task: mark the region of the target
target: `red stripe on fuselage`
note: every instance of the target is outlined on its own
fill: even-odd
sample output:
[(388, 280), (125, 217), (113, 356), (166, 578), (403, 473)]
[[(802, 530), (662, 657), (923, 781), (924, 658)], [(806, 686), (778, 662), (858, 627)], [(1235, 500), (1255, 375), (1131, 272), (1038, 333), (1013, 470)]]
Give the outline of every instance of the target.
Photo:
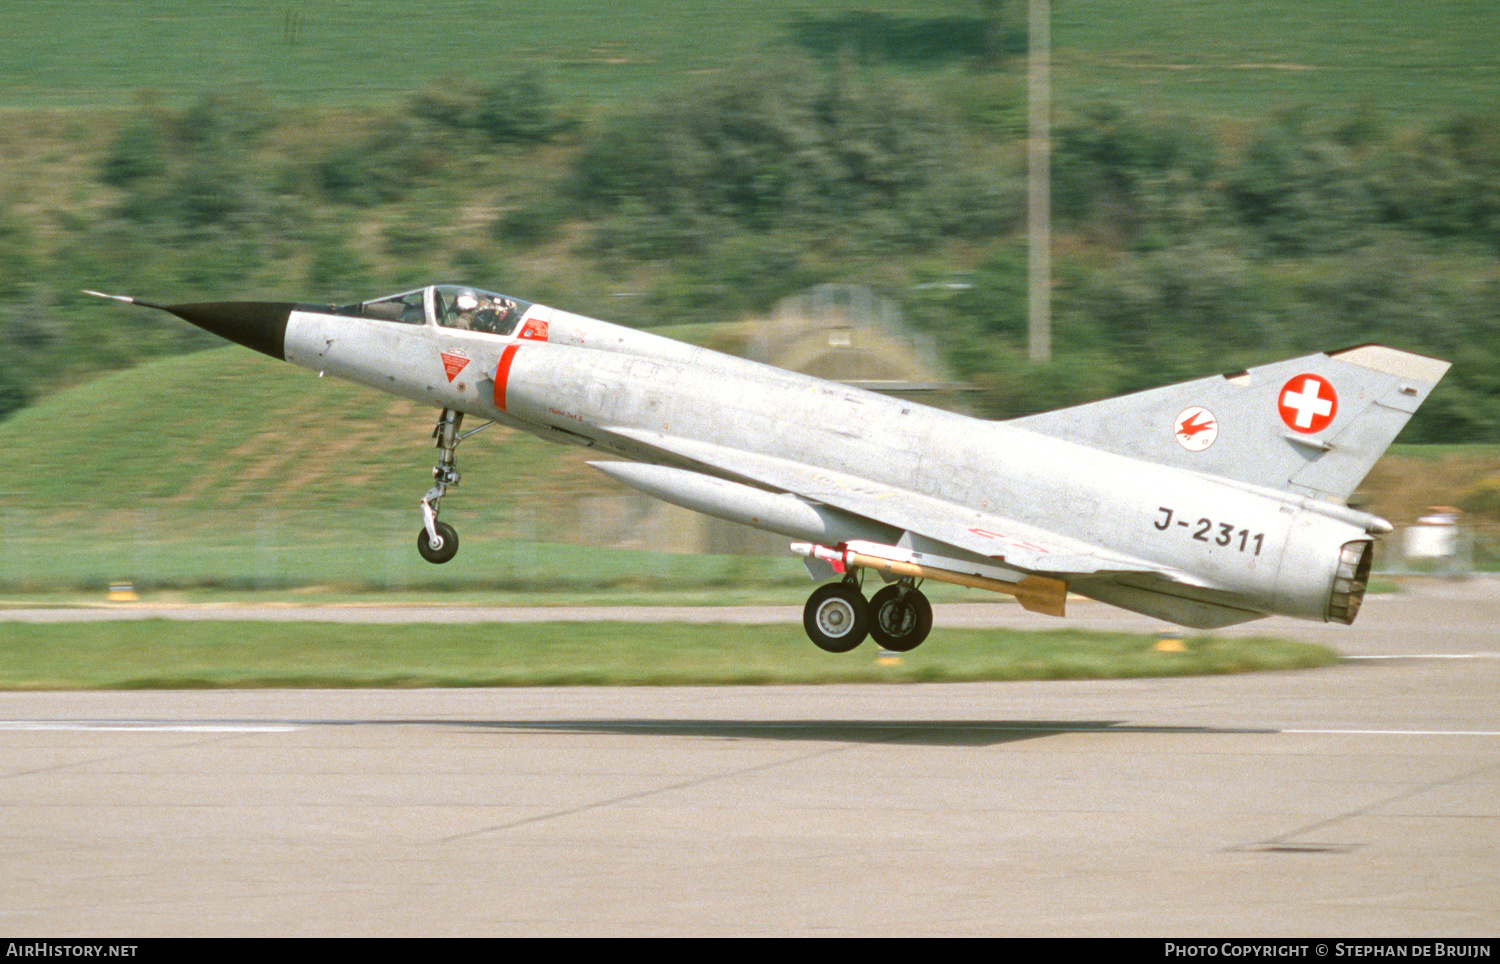
[(496, 407), (501, 411), (507, 411), (507, 384), (511, 366), (519, 345), (512, 344), (506, 347), (503, 351), (497, 366), (494, 387), (494, 399)]

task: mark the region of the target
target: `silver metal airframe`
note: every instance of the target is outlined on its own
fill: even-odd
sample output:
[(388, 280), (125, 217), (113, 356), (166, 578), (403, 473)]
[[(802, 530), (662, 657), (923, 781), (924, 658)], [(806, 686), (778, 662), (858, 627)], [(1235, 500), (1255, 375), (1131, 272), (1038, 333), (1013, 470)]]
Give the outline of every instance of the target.
[[(598, 470), (659, 499), (788, 536), (816, 578), (840, 577), (811, 596), (803, 623), (816, 644), (831, 651), (847, 651), (869, 634), (889, 649), (911, 649), (929, 634), (932, 612), (918, 586), (930, 578), (1014, 595), (1030, 610), (1062, 616), (1070, 591), (1186, 626), (1215, 627), (1277, 614), (1324, 621), (1353, 622), (1368, 579), (1372, 537), (1390, 524), (1345, 505), (1348, 497), (1447, 370), (1448, 363), (1380, 345), (1321, 353), (1007, 422), (976, 419), (775, 368), (489, 291), (457, 285), (436, 285), (348, 306), (230, 302), (158, 307), (285, 361), (434, 406), (439, 454), (434, 486), (423, 499), (418, 548), (432, 562), (447, 562), (457, 551), (457, 533), (439, 519), (441, 499), (459, 479), (455, 458), (466, 414), (599, 452)], [(890, 583), (866, 601), (859, 576), (871, 570)]]

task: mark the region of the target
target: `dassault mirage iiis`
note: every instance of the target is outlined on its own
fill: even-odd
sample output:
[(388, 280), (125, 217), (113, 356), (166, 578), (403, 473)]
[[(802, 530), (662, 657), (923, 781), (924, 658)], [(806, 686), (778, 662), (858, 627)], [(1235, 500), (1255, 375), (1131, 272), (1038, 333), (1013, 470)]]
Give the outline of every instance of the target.
[[(803, 615), (807, 633), (823, 650), (847, 652), (869, 635), (888, 650), (909, 651), (928, 636), (933, 615), (919, 584), (934, 579), (1009, 594), (1029, 610), (1062, 617), (1068, 592), (1193, 628), (1214, 628), (1275, 614), (1351, 624), (1366, 590), (1374, 534), (1391, 531), (1389, 522), (1346, 506), (1348, 497), (1450, 366), (1447, 362), (1373, 344), (1322, 353), (1011, 421), (983, 421), (768, 366), (491, 292), (454, 285), (439, 285), (349, 305), (237, 302), (154, 305), (123, 296), (99, 295), (162, 310), (275, 358), (437, 407), (435, 483), (420, 502), (419, 552), (432, 563), (448, 562), (459, 548), (456, 531), (439, 519), (441, 501), (459, 480), (455, 454), (460, 441), (494, 422), (619, 458), (590, 463), (606, 475), (669, 503), (787, 536), (816, 579), (835, 579), (812, 592)], [(867, 600), (861, 588), (867, 570), (887, 582)], [(466, 414), (487, 420), (477, 429), (461, 431)]]

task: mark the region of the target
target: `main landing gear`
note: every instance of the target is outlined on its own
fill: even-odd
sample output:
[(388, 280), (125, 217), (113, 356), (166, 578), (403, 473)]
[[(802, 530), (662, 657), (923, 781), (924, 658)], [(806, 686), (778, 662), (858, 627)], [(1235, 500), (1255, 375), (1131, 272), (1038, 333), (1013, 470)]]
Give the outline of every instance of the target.
[(813, 592), (806, 603), (803, 620), (805, 631), (815, 645), (828, 652), (841, 653), (854, 649), (869, 635), (886, 650), (900, 652), (912, 651), (928, 637), (932, 626), (932, 610), (929, 601), (916, 587), (914, 579), (905, 578), (880, 590), (867, 602), (861, 590), (859, 577), (852, 571), (841, 582), (824, 585)]
[(440, 453), (439, 461), (433, 469), (434, 484), (419, 503), (424, 525), (417, 536), (417, 548), (422, 557), (430, 563), (441, 564), (450, 561), (457, 553), (459, 545), (458, 535), (452, 526), (437, 519), (441, 501), (450, 486), (457, 486), (461, 477), (456, 465), (456, 446), (462, 441), (495, 423), (488, 422), (466, 433), (459, 434), (464, 413), (450, 409), (443, 409), (432, 433)]

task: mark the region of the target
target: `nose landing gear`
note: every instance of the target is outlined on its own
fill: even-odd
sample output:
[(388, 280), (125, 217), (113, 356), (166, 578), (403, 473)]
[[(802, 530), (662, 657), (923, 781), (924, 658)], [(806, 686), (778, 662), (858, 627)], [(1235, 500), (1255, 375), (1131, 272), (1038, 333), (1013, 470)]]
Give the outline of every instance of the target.
[(458, 486), (461, 476), (456, 465), (456, 448), (458, 443), (495, 423), (489, 421), (467, 433), (459, 434), (464, 413), (451, 409), (443, 409), (432, 433), (440, 453), (439, 460), (433, 470), (434, 484), (422, 498), (419, 506), (423, 517), (423, 527), (418, 534), (417, 547), (422, 558), (431, 563), (440, 564), (448, 562), (457, 554), (459, 543), (456, 531), (452, 526), (437, 520), (441, 501), (450, 486)]

